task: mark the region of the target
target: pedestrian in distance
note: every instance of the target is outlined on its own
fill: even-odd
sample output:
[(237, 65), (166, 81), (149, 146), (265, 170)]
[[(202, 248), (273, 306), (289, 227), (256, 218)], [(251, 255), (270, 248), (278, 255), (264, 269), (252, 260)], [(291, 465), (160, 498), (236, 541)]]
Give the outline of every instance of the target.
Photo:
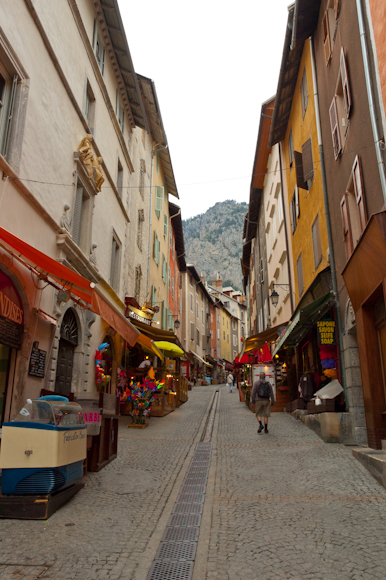
[(268, 419), (270, 415), (270, 410), (274, 403), (274, 396), (271, 384), (266, 380), (265, 373), (261, 371), (260, 376), (260, 380), (255, 381), (251, 394), (251, 402), (255, 404), (255, 411), (257, 419), (259, 423), (258, 433), (263, 432), (263, 427), (262, 418), (264, 418), (264, 429), (265, 433), (268, 433)]
[(231, 393), (233, 388), (234, 380), (233, 374), (231, 373), (229, 373), (227, 378), (227, 382), (229, 387), (229, 392)]

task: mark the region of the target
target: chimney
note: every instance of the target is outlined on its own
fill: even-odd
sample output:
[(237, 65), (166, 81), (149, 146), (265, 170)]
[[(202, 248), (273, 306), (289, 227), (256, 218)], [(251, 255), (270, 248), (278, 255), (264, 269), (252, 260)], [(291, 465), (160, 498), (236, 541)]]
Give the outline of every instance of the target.
[(212, 286), (220, 291), (222, 291), (222, 280), (220, 275), (218, 273), (217, 276), (217, 280), (212, 281)]

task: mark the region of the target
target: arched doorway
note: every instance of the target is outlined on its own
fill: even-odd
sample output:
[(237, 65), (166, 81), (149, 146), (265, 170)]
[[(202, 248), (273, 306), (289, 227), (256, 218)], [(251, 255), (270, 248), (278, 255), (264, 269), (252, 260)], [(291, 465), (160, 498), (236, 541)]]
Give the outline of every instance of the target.
[(74, 353), (75, 349), (78, 344), (78, 326), (76, 317), (74, 312), (71, 308), (66, 311), (62, 321), (60, 333), (59, 350), (58, 354), (56, 375), (55, 388), (55, 392), (65, 395), (68, 395), (71, 391), (71, 386), (73, 373)]

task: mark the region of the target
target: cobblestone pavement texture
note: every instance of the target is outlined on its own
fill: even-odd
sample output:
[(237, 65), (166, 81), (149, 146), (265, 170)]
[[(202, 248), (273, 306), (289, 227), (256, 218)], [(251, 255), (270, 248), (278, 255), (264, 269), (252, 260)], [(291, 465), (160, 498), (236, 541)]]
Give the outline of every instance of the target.
[[(376, 580), (386, 577), (386, 492), (352, 456), (351, 449), (340, 445), (326, 444), (301, 423), (284, 414), (274, 413), (269, 420), (269, 433), (257, 434), (257, 420), (245, 405), (239, 402), (237, 389), (230, 393), (224, 386), (221, 390), (213, 437), (212, 469), (214, 489), (207, 496), (208, 518), (200, 525), (207, 528), (209, 543), (199, 542), (198, 549), (207, 554), (205, 570), (199, 580), (307, 580)], [(189, 392), (189, 402), (167, 417), (151, 419), (151, 426), (143, 431), (120, 429), (119, 457), (99, 473), (87, 474), (87, 487), (46, 522), (0, 520), (0, 580), (88, 580), (132, 580), (174, 489), (213, 394), (213, 387), (198, 387)]]
[(0, 580), (34, 580), (38, 578), (72, 580), (131, 580), (161, 516), (179, 473), (192, 446), (208, 407), (214, 391), (213, 387), (198, 387), (189, 393), (189, 401), (164, 418), (152, 418), (149, 427), (144, 430), (127, 429), (124, 425), (120, 427), (118, 457), (98, 473), (89, 473), (85, 478), (86, 487), (47, 521), (0, 520)]
[(254, 415), (244, 404), (238, 401), (238, 393), (229, 394), (222, 388), (218, 416), (218, 427), (213, 444), (216, 464), (216, 470), (209, 551), (206, 580), (239, 580), (319, 579), (324, 580), (373, 580), (386, 578), (386, 492), (352, 455), (351, 449), (337, 444), (325, 444), (314, 432), (285, 413), (273, 413), (269, 421), (269, 433), (257, 434), (258, 423)]

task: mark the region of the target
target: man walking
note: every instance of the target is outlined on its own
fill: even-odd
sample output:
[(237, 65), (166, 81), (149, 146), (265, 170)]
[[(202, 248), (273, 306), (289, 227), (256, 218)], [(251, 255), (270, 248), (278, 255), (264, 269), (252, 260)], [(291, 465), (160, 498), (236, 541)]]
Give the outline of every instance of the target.
[(229, 392), (231, 393), (233, 388), (234, 378), (232, 374), (233, 373), (229, 373), (227, 378), (227, 382), (229, 387)]
[(251, 394), (251, 402), (255, 404), (255, 411), (259, 424), (258, 433), (263, 432), (262, 416), (264, 419), (264, 427), (265, 433), (268, 433), (268, 418), (270, 414), (271, 405), (274, 406), (274, 396), (272, 387), (269, 382), (265, 380), (265, 372), (260, 372), (260, 379), (254, 383)]

